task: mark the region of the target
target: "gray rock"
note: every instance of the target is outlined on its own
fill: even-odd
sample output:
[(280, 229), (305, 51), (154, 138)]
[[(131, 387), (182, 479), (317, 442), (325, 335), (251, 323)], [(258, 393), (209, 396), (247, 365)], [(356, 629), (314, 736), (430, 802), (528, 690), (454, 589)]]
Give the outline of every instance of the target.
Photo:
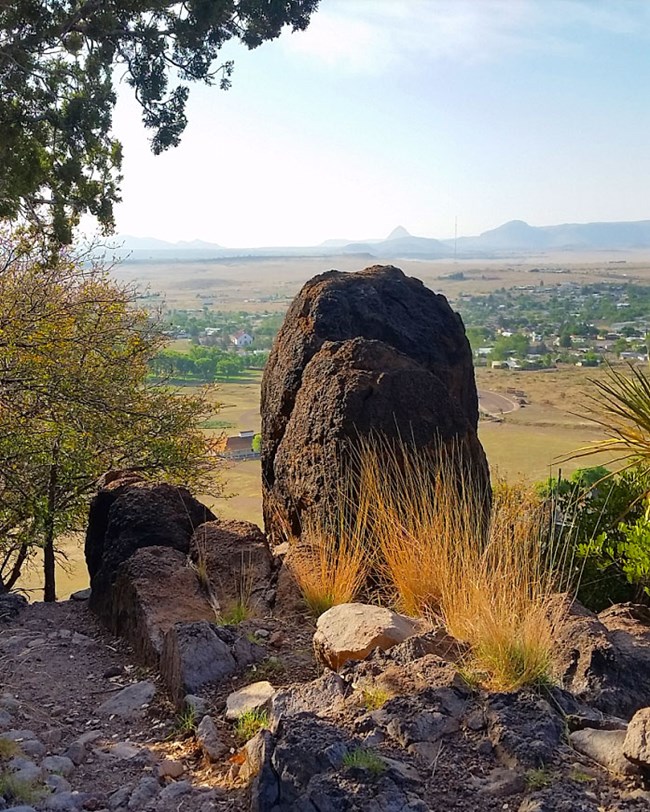
[(43, 777), (43, 769), (28, 759), (21, 757), (14, 757), (9, 763), (9, 768), (17, 780), (32, 783), (40, 782)]
[(135, 683), (126, 687), (103, 703), (97, 709), (98, 713), (106, 716), (115, 715), (124, 718), (129, 718), (142, 713), (143, 707), (149, 703), (155, 695), (156, 689), (154, 683), (148, 680)]
[(185, 770), (184, 765), (178, 760), (166, 758), (158, 765), (158, 773), (161, 778), (168, 777), (174, 779), (179, 778)]
[(6, 809), (5, 812), (37, 812), (32, 806), (26, 806), (13, 806)]
[(27, 741), (38, 740), (35, 734), (33, 731), (24, 729), (13, 729), (3, 733), (3, 738), (20, 743)]
[(318, 619), (313, 641), (316, 658), (324, 665), (336, 671), (348, 660), (364, 660), (375, 648), (386, 650), (399, 643), (416, 633), (417, 627), (413, 620), (383, 607), (358, 603), (336, 605), (322, 614)]
[(126, 807), (134, 787), (130, 785), (126, 785), (121, 787), (109, 797), (108, 802), (109, 809), (114, 810)]
[(70, 595), (70, 599), (74, 601), (85, 601), (90, 599), (91, 593), (91, 589), (89, 586), (88, 588), (76, 591)]
[(68, 781), (61, 774), (50, 774), (45, 780), (45, 785), (52, 790), (53, 793), (70, 792), (72, 788)]
[(160, 672), (172, 695), (179, 703), (187, 693), (196, 693), (206, 684), (220, 681), (234, 673), (238, 666), (228, 645), (221, 640), (207, 621), (199, 621), (191, 623), (176, 623), (165, 635), (160, 663)]
[(20, 704), (18, 700), (10, 693), (6, 692), (0, 696), (0, 708), (12, 714), (17, 712), (20, 708)]
[(85, 744), (77, 740), (72, 742), (66, 750), (65, 755), (77, 766), (82, 764), (85, 759), (87, 750)]
[(476, 784), (481, 792), (492, 797), (500, 798), (524, 792), (526, 788), (526, 783), (524, 775), (511, 769), (505, 768), (494, 768), (484, 780), (479, 779), (475, 779)]
[(0, 730), (9, 728), (13, 723), (12, 717), (8, 711), (4, 710), (0, 710)]
[(530, 768), (541, 767), (552, 758), (564, 734), (564, 725), (562, 720), (547, 701), (522, 691), (508, 694), (493, 694), (488, 701), (486, 711), (488, 734), (498, 756), (505, 766)]
[(61, 775), (67, 778), (74, 770), (74, 763), (69, 757), (54, 755), (44, 758), (41, 764), (42, 768), (48, 773), (52, 773)]
[(623, 747), (623, 754), (634, 763), (646, 769), (650, 767), (650, 706), (640, 710), (634, 715), (628, 726)]
[(167, 786), (160, 792), (159, 799), (160, 803), (170, 802), (188, 794), (192, 790), (192, 786), (190, 782), (186, 780), (181, 781), (175, 781)]
[(223, 757), (228, 750), (227, 745), (222, 741), (212, 718), (208, 715), (205, 715), (196, 729), (196, 738), (203, 753), (212, 761), (217, 761)]
[(34, 758), (40, 758), (45, 754), (46, 750), (45, 745), (40, 741), (36, 739), (30, 739), (32, 740), (27, 740), (20, 743), (21, 750), (26, 754)]
[(381, 716), (381, 710), (372, 714), (373, 718), (384, 719), (384, 723), (380, 725), (387, 733), (404, 747), (408, 747), (411, 743), (426, 741), (435, 742), (447, 734), (455, 732), (459, 729), (458, 721), (439, 712), (423, 711), (410, 718), (403, 718), (398, 715), (392, 716), (387, 712), (385, 717)]
[(309, 712), (319, 716), (329, 716), (343, 705), (348, 688), (344, 680), (337, 674), (329, 672), (318, 679), (305, 684), (292, 686), (284, 690), (277, 691), (270, 702), (270, 719), (272, 728), (276, 727), (281, 719), (291, 717), (300, 713)]
[(187, 709), (192, 709), (197, 718), (203, 718), (209, 711), (209, 703), (205, 698), (191, 694), (187, 694), (184, 698), (184, 707)]
[(159, 794), (161, 788), (157, 779), (152, 776), (144, 776), (138, 783), (132, 793), (128, 803), (128, 809), (140, 812), (151, 801)]
[(154, 761), (154, 757), (147, 747), (127, 741), (111, 743), (95, 750), (98, 755), (120, 761), (127, 761), (133, 764), (147, 765)]
[(626, 738), (626, 732), (617, 730), (599, 730), (588, 728), (574, 732), (569, 735), (570, 744), (579, 752), (587, 756), (613, 773), (624, 775), (636, 774), (639, 770), (624, 756), (624, 745)]
[(86, 635), (80, 633), (74, 632), (71, 639), (71, 642), (73, 645), (85, 647), (91, 646), (96, 644), (96, 641), (92, 638)]
[(226, 702), (226, 719), (230, 720), (234, 720), (246, 712), (261, 710), (268, 707), (272, 698), (275, 694), (275, 690), (269, 681), (260, 681), (248, 685), (237, 691), (228, 695)]
[(92, 797), (89, 793), (72, 791), (73, 792), (63, 792), (52, 795), (43, 802), (43, 808), (49, 812), (71, 812), (82, 809), (87, 800)]

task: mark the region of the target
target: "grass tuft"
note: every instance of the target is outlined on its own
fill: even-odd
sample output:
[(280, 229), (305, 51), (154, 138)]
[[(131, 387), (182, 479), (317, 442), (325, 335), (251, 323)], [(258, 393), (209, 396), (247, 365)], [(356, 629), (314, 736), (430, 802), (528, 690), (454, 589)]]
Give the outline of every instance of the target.
[(219, 617), (220, 621), (223, 625), (237, 625), (247, 620), (253, 615), (250, 607), (246, 600), (239, 598), (222, 611)]
[(386, 689), (376, 685), (371, 685), (369, 686), (364, 686), (361, 690), (361, 702), (367, 711), (372, 711), (380, 709), (391, 697), (391, 694)]
[(6, 802), (13, 806), (20, 805), (31, 805), (41, 800), (44, 794), (43, 788), (38, 786), (35, 782), (26, 781), (18, 778), (13, 774), (6, 772), (0, 772), (0, 798), (4, 798)]
[(552, 783), (552, 777), (548, 770), (544, 768), (529, 769), (525, 775), (525, 779), (527, 788), (532, 791), (543, 789)]
[(566, 602), (558, 599), (555, 554), (544, 537), (549, 523), (539, 498), (527, 487), (495, 486), (491, 503), (483, 485), (472, 478), (472, 469), (459, 448), (441, 446), (431, 451), (418, 451), (403, 443), (392, 444), (374, 437), (363, 443), (359, 454), (360, 488), (371, 504), (369, 533), (380, 549), (380, 571), (390, 599), (401, 611), (415, 616), (430, 615), (441, 621), (451, 635), (468, 646), (468, 652), (461, 666), (469, 678), (493, 690), (511, 691), (525, 685), (547, 683), (551, 678), (551, 657), (555, 627), (566, 610)]
[(236, 719), (234, 732), (236, 738), (239, 742), (244, 743), (251, 739), (258, 731), (269, 727), (269, 716), (267, 710), (251, 710), (245, 712)]
[(387, 766), (384, 760), (378, 755), (372, 751), (360, 747), (346, 753), (343, 758), (343, 763), (346, 767), (364, 770), (369, 772), (374, 776), (379, 776), (386, 770)]
[(303, 528), (300, 539), (292, 539), (292, 548), (287, 558), (287, 563), (298, 585), (308, 609), (316, 618), (334, 606), (355, 601), (365, 584), (369, 570), (369, 557), (364, 542), (366, 507), (363, 503), (352, 512), (346, 500), (342, 495), (338, 509), (337, 522), (311, 521)]
[(168, 738), (173, 738), (179, 736), (188, 736), (194, 734), (198, 725), (198, 715), (195, 707), (191, 705), (186, 705), (176, 716), (174, 727)]
[(21, 754), (21, 749), (19, 745), (12, 740), (0, 737), (0, 760), (6, 760)]

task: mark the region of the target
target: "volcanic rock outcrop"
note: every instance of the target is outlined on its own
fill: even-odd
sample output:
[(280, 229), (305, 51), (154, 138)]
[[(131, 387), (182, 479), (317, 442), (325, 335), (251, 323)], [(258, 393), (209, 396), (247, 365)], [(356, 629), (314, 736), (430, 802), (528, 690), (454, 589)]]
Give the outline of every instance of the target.
[(332, 271), (319, 275), (306, 284), (294, 300), (274, 344), (262, 381), (262, 465), (264, 518), (267, 532), (277, 542), (288, 531), (297, 536), (306, 520), (316, 520), (331, 504), (340, 485), (339, 452), (343, 444), (373, 433), (414, 444), (418, 448), (433, 448), (438, 444), (456, 442), (470, 465), (475, 482), (489, 486), (489, 475), (485, 455), (477, 436), (478, 404), (471, 353), (460, 316), (452, 310), (444, 296), (435, 293), (394, 266), (375, 266), (355, 274)]
[(108, 626), (117, 632), (112, 590), (120, 568), (138, 549), (151, 547), (170, 548), (186, 555), (189, 551), (190, 541), (195, 529), (204, 523), (216, 519), (211, 511), (195, 499), (187, 489), (164, 483), (139, 482), (129, 478), (111, 482), (97, 494), (91, 503), (85, 545), (85, 555), (92, 588), (90, 606)]

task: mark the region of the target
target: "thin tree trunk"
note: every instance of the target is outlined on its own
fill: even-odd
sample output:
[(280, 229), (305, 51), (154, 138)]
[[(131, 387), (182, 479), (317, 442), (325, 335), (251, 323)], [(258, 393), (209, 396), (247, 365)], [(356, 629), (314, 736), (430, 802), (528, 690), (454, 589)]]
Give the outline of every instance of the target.
[(54, 524), (56, 500), (56, 493), (58, 474), (57, 460), (58, 456), (58, 447), (54, 448), (54, 460), (50, 467), (48, 484), (47, 505), (47, 514), (45, 524), (44, 565), (44, 602), (56, 602), (55, 567), (54, 540)]
[(16, 560), (6, 581), (3, 581), (0, 577), (0, 594), (4, 592), (9, 592), (16, 583), (20, 576), (22, 571), (22, 567), (28, 555), (29, 547), (27, 543), (23, 543), (19, 549)]

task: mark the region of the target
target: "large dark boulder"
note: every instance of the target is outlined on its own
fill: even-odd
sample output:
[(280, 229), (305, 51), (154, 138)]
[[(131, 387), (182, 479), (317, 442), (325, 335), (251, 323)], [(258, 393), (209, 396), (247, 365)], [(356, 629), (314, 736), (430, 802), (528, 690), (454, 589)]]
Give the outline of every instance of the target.
[(91, 581), (90, 607), (110, 626), (113, 621), (112, 591), (120, 566), (138, 550), (147, 547), (169, 547), (187, 555), (190, 539), (196, 528), (205, 522), (216, 519), (210, 510), (195, 499), (187, 489), (166, 483), (151, 483), (129, 480), (113, 481), (95, 497), (91, 504), (85, 544), (85, 555)]
[(340, 450), (344, 445), (372, 432), (407, 441), (419, 448), (433, 447), (441, 441), (457, 443), (464, 451), (476, 482), (488, 488), (489, 476), (485, 455), (477, 436), (478, 410), (471, 352), (460, 316), (453, 312), (445, 298), (427, 289), (420, 281), (391, 266), (376, 266), (355, 274), (330, 271), (308, 282), (293, 302), (272, 349), (262, 382), (262, 462), (264, 519), (267, 532), (276, 542), (287, 529), (298, 536), (306, 516), (330, 509), (336, 492)]

